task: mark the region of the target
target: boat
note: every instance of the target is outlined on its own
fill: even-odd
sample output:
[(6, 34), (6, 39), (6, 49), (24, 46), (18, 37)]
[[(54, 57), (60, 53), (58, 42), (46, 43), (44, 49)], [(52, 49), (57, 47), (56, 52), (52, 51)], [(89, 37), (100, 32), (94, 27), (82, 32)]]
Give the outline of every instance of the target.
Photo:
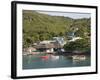
[(48, 59), (50, 57), (48, 56), (41, 56), (42, 59)]
[(86, 58), (86, 56), (84, 55), (73, 55), (72, 58), (74, 60), (85, 60)]

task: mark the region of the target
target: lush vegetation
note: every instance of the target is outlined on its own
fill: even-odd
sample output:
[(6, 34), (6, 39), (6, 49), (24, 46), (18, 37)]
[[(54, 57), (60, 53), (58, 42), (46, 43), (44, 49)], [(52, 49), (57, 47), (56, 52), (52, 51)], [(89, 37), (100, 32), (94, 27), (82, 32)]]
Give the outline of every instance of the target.
[[(60, 36), (61, 36), (65, 38), (66, 41), (69, 37), (68, 37), (69, 35), (68, 34), (73, 32), (76, 34), (73, 36), (78, 36), (84, 38), (85, 40), (90, 37), (90, 18), (74, 19), (68, 17), (60, 16), (52, 16), (45, 14), (40, 13), (35, 11), (23, 10), (23, 47), (27, 47), (34, 43), (35, 42), (41, 41), (44, 40), (49, 40), (53, 38), (51, 37)], [(66, 51), (68, 47), (70, 48), (69, 49), (76, 49), (73, 47), (71, 47), (73, 45), (78, 46), (78, 45), (82, 45), (82, 48), (86, 46), (81, 44), (86, 44), (87, 42), (86, 43), (83, 41), (84, 42), (80, 41), (76, 41), (76, 42), (68, 44), (65, 45), (65, 47)], [(78, 30), (75, 29), (79, 28), (78, 29)], [(69, 47), (69, 46), (69, 45), (71, 46)], [(89, 39), (88, 40), (89, 42)]]
[(79, 51), (86, 52), (90, 52), (90, 46), (91, 48), (90, 43), (89, 41), (91, 40), (87, 39), (79, 39), (81, 40), (77, 40), (73, 42), (67, 43), (64, 47), (65, 50), (70, 51)]

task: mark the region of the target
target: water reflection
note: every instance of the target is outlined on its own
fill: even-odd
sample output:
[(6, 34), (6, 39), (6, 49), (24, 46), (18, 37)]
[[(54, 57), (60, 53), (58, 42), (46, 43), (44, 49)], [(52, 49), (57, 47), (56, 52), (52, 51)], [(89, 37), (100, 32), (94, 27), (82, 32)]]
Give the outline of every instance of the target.
[(58, 60), (60, 57), (61, 56), (50, 55), (51, 60)]
[(79, 56), (77, 55), (73, 56), (69, 56), (57, 55), (47, 54), (39, 55), (41, 54), (36, 54), (34, 55), (23, 55), (23, 69), (33, 69), (46, 68), (50, 68), (65, 67), (71, 67), (86, 66), (90, 66), (90, 56), (86, 57), (87, 56), (83, 57), (85, 56)]

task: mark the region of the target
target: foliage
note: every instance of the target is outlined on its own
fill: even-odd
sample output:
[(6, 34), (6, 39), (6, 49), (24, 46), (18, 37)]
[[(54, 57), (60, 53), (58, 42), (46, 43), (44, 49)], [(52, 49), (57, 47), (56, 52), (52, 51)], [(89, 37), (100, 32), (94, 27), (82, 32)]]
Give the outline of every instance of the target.
[(84, 52), (90, 51), (90, 42), (89, 41), (91, 40), (87, 39), (80, 39), (73, 42), (70, 42), (64, 45), (64, 49), (68, 51), (77, 51), (75, 50), (80, 51), (86, 51)]
[(88, 33), (86, 34), (90, 33), (90, 19), (73, 19), (68, 17), (60, 16), (52, 16), (45, 14), (37, 12), (38, 11), (23, 10), (23, 47), (27, 47), (31, 45), (32, 45), (32, 43), (39, 41), (45, 40), (49, 40), (53, 38), (51, 37), (61, 36), (67, 39), (68, 35), (67, 33), (69, 32), (73, 32), (73, 28), (77, 28), (78, 26), (79, 30), (75, 32), (76, 37), (77, 36), (85, 37), (88, 35), (84, 35), (84, 33)]

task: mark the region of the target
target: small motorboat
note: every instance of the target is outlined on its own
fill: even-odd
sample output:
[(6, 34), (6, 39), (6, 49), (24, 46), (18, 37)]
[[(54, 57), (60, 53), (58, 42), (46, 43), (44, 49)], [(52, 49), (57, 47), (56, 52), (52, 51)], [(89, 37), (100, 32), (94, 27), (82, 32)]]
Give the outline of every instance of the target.
[(86, 56), (84, 55), (76, 55), (72, 56), (72, 59), (75, 60), (85, 60), (86, 58)]
[(48, 59), (50, 57), (48, 56), (41, 56), (42, 59)]

